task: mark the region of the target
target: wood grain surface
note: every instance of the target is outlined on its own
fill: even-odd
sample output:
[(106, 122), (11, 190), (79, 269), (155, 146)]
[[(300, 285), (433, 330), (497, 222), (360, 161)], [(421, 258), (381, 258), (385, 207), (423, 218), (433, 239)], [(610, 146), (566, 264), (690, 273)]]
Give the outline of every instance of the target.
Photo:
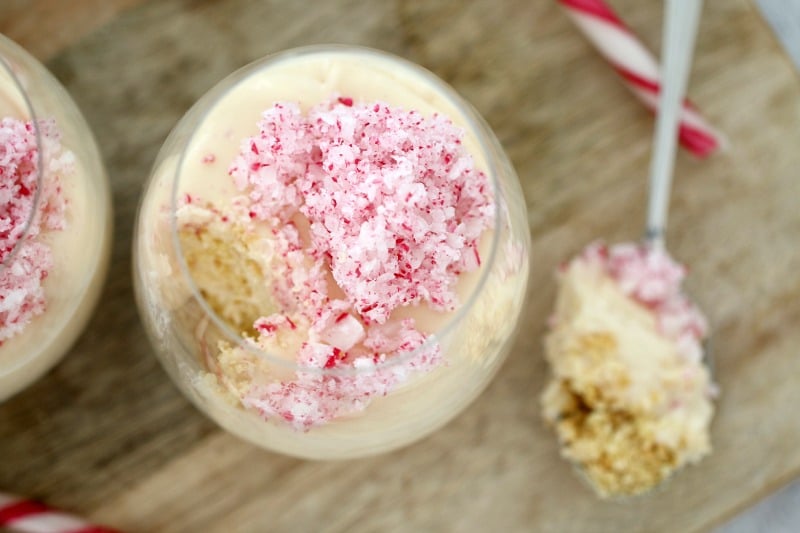
[(125, 9), (143, 2), (140, 0), (4, 0), (0, 13), (0, 32), (27, 49), (30, 53), (39, 58), (47, 58), (66, 48), (77, 40), (108, 21)]
[[(558, 456), (554, 439), (541, 422), (536, 401), (546, 376), (541, 344), (544, 323), (554, 299), (553, 268), (593, 238), (635, 239), (641, 236), (652, 118), (631, 97), (552, 1), (507, 0), (485, 1), (306, 2), (243, 0), (120, 1), (98, 13), (99, 2), (72, 2), (54, 11), (37, 7), (66, 3), (4, 1), (0, 6), (0, 27), (37, 52), (73, 95), (98, 137), (113, 182), (116, 226), (111, 273), (100, 308), (83, 336), (66, 359), (38, 383), (0, 406), (0, 489), (33, 496), (131, 532), (317, 531), (321, 532), (492, 531), (529, 532), (701, 531), (709, 528), (800, 474), (800, 386), (800, 245), (799, 179), (800, 82), (751, 4), (744, 0), (706, 3), (689, 93), (710, 119), (730, 137), (730, 150), (704, 162), (679, 154), (669, 242), (676, 257), (692, 265), (689, 288), (711, 317), (719, 381), (723, 391), (713, 429), (714, 455), (682, 473), (660, 491), (623, 503), (599, 503)], [(139, 194), (157, 149), (181, 114), (216, 81), (248, 61), (286, 47), (321, 42), (357, 43), (388, 50), (424, 65), (452, 84), (487, 118), (514, 162), (523, 185), (533, 239), (531, 282), (520, 335), (506, 364), (490, 387), (468, 410), (442, 430), (415, 445), (387, 455), (347, 462), (307, 462), (267, 453), (222, 432), (186, 402), (160, 368), (143, 334), (133, 303), (130, 274), (131, 227)], [(659, 44), (660, 3), (614, 0), (613, 4), (655, 49)], [(56, 39), (38, 29), (60, 27), (66, 36)]]

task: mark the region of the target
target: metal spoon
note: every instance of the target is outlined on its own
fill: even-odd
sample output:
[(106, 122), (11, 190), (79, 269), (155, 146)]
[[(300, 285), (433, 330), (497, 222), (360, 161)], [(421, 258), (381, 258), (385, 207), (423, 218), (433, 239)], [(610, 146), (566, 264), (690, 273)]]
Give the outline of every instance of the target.
[(649, 245), (661, 249), (665, 248), (665, 237), (668, 207), (677, 145), (677, 131), (681, 107), (687, 87), (692, 55), (703, 0), (667, 0), (665, 9), (664, 40), (662, 52), (664, 69), (654, 136), (653, 151), (650, 168), (650, 185), (645, 239)]
[[(664, 31), (662, 54), (664, 68), (662, 78), (662, 85), (656, 122), (650, 171), (648, 206), (645, 238), (645, 244), (655, 249), (665, 251), (665, 237), (669, 199), (677, 145), (677, 131), (683, 98), (686, 90), (695, 38), (702, 4), (702, 0), (667, 0), (665, 4)], [(709, 346), (706, 342), (703, 347), (704, 351), (704, 361), (711, 371)], [(661, 491), (671, 476), (650, 490)], [(588, 477), (579, 465), (575, 465), (584, 480), (589, 481)], [(611, 498), (618, 501), (631, 497), (615, 495)]]

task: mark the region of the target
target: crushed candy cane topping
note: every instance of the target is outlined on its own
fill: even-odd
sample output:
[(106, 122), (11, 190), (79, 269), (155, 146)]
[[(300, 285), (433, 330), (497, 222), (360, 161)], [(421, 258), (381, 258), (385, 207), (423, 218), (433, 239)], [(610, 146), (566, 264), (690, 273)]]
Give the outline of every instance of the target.
[[(303, 114), (295, 103), (280, 102), (263, 113), (257, 136), (245, 139), (228, 172), (243, 195), (233, 201), (232, 213), (216, 215), (221, 223), (245, 228), (244, 234), (254, 235), (256, 227), (270, 227), (271, 243), (269, 277), (278, 312), (255, 320), (253, 347), (268, 352), (294, 346), (299, 369), (292, 380), (271, 381), (258, 376), (254, 365), (234, 356), (233, 366), (249, 368), (248, 384), (240, 391), (242, 404), (259, 412), (265, 419), (281, 418), (301, 431), (365, 409), (374, 398), (384, 396), (408, 380), (413, 372), (429, 372), (443, 363), (439, 346), (417, 328), (413, 319), (392, 319), (392, 311), (404, 306), (425, 305), (443, 313), (457, 308), (455, 287), (459, 274), (475, 270), (482, 264), (477, 244), (484, 231), (492, 227), (495, 209), (489, 178), (477, 169), (462, 143), (463, 132), (440, 114), (428, 117), (379, 102), (363, 103), (339, 95)], [(198, 209), (196, 199), (184, 198), (181, 209)], [(400, 364), (383, 365), (389, 358), (410, 353)], [(320, 371), (345, 368), (357, 372), (333, 374)], [(197, 228), (191, 227), (186, 239), (197, 235)]]
[(53, 264), (52, 254), (48, 245), (37, 240), (41, 232), (64, 229), (66, 204), (60, 184), (61, 176), (73, 171), (74, 157), (72, 153), (61, 149), (59, 134), (53, 120), (38, 121), (40, 136), (45, 149), (48, 178), (41, 191), (38, 206), (34, 205), (39, 184), (39, 151), (34, 123), (7, 117), (0, 120), (0, 343), (21, 332), (32, 318), (44, 312), (46, 308), (46, 299), (42, 284)]
[(379, 103), (354, 103), (348, 98), (338, 98), (314, 108), (304, 117), (295, 103), (277, 103), (263, 114), (258, 135), (245, 140), (229, 171), (240, 189), (248, 192), (255, 217), (280, 225), (299, 210), (309, 220), (314, 256), (326, 258), (336, 282), (365, 321), (383, 323), (397, 307), (426, 302), (434, 309), (451, 312), (457, 305), (454, 286), (458, 274), (479, 267), (478, 239), (494, 218), (494, 207), (489, 179), (475, 168), (471, 157), (462, 146), (462, 131), (440, 114), (427, 118), (415, 111), (407, 111)]
[(686, 274), (685, 267), (674, 261), (666, 251), (648, 246), (644, 244), (622, 243), (609, 247), (601, 242), (594, 242), (588, 246), (576, 260), (582, 260), (602, 267), (626, 295), (652, 311), (656, 316), (658, 328), (662, 335), (676, 342), (679, 352), (690, 361), (699, 363), (703, 356), (702, 340), (708, 335), (708, 326), (706, 318), (697, 306), (693, 304), (682, 290), (681, 285)]

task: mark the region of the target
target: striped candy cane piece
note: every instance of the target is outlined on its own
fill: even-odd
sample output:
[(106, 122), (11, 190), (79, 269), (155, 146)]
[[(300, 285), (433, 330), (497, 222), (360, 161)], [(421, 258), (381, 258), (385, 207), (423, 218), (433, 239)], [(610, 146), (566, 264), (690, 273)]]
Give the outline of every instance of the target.
[[(573, 21), (612, 66), (628, 87), (648, 109), (654, 112), (658, 110), (658, 98), (661, 77), (660, 68), (654, 56), (637, 38), (612, 9), (601, 0), (558, 0)], [(697, 109), (692, 103), (686, 100), (683, 105), (679, 130), (680, 141), (683, 146), (698, 157), (706, 157), (723, 145), (723, 136), (702, 118)]]
[(0, 527), (10, 531), (22, 533), (120, 533), (115, 530), (102, 526), (92, 525), (76, 517), (51, 508), (42, 503), (1, 493), (0, 494)]

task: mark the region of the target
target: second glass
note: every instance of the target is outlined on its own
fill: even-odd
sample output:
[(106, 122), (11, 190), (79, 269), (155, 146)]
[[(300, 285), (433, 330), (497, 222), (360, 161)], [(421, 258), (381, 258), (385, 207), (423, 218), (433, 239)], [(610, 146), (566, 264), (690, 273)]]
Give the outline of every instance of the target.
[(108, 179), (93, 135), (71, 97), (42, 64), (15, 43), (0, 35), (0, 402), (23, 390), (57, 364), (72, 346), (87, 324), (100, 297), (110, 257), (112, 232), (111, 196)]

